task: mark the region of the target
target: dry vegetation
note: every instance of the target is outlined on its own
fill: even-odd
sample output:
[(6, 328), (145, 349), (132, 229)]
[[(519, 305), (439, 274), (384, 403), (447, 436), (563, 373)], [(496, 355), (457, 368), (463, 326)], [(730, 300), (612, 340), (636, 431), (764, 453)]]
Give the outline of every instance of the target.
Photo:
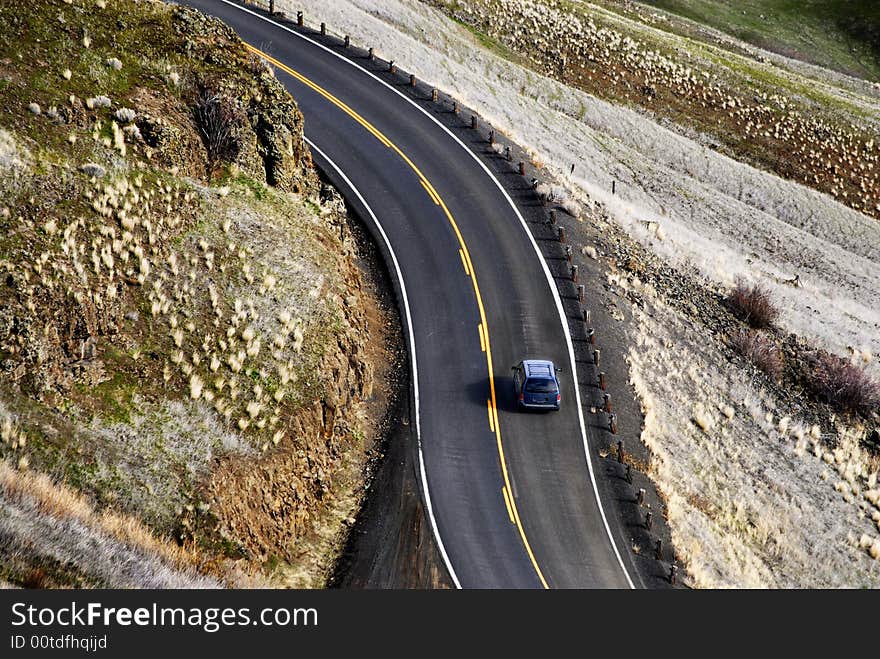
[(780, 381), (784, 366), (784, 359), (780, 350), (772, 338), (768, 335), (752, 329), (747, 330), (742, 329), (735, 332), (731, 338), (731, 344), (733, 348), (765, 373), (774, 381)]
[(537, 70), (607, 100), (632, 105), (713, 136), (728, 153), (826, 193), (854, 209), (880, 218), (880, 135), (875, 124), (861, 121), (862, 113), (857, 107), (831, 108), (829, 101), (806, 83), (799, 84), (763, 70), (759, 62), (690, 42), (659, 39), (648, 30), (634, 32), (619, 21), (616, 15), (593, 6), (559, 0), (468, 0), (435, 4), (529, 62)]
[[(302, 560), (312, 586), (326, 578), (343, 532), (338, 508), (351, 515), (369, 422), (362, 407), (371, 396), (373, 375), (364, 347), (369, 334), (353, 243), (339, 196), (320, 185), (301, 137), (302, 115), (266, 66), (252, 58), (227, 28), (192, 11), (149, 0), (55, 0), (27, 8), (0, 5), (0, 77), (0, 367), (0, 508), (0, 579), (15, 584), (172, 587), (250, 584), (244, 572), (259, 580), (286, 561)], [(314, 557), (300, 548), (317, 532), (335, 537)]]
[(865, 427), (842, 419), (824, 429), (798, 416), (791, 416), (773, 389), (727, 360), (719, 343), (690, 319), (677, 313), (664, 299), (646, 288), (642, 308), (634, 310), (636, 344), (628, 353), (632, 381), (642, 401), (645, 416), (642, 436), (652, 453), (649, 471), (665, 496), (674, 544), (686, 567), (690, 584), (699, 587), (875, 587), (880, 583), (880, 505), (877, 487), (880, 458), (864, 449)]
[(741, 320), (756, 329), (764, 329), (769, 327), (778, 319), (779, 312), (772, 300), (770, 290), (761, 284), (754, 284), (750, 286), (743, 281), (738, 281), (735, 287), (728, 297), (727, 301), (736, 316)]
[(812, 359), (812, 376), (809, 384), (819, 397), (841, 411), (867, 414), (880, 409), (880, 383), (867, 373), (864, 365), (860, 365), (820, 350)]

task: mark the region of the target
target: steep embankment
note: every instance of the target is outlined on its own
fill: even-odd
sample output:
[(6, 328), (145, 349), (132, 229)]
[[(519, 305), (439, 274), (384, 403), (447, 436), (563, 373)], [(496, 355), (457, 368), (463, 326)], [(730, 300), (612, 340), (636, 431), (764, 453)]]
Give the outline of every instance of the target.
[(52, 0), (27, 7), (0, 2), (0, 458), (0, 581), (36, 586), (180, 586), (262, 584), (320, 585), (327, 577), (360, 496), (362, 470), (391, 392), (373, 384), (396, 358), (386, 347), (393, 329), (362, 271), (341, 199), (318, 181), (302, 138), (302, 115), (268, 68), (250, 55), (228, 28), (187, 9), (148, 0)]

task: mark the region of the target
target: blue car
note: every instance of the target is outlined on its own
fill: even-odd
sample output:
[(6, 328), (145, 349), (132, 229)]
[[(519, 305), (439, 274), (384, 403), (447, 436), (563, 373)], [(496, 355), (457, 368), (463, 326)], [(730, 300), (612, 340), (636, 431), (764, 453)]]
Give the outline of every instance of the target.
[(525, 360), (513, 367), (513, 379), (517, 404), (520, 409), (532, 409), (559, 410), (561, 398), (559, 384), (556, 373), (562, 370), (554, 366), (553, 362), (548, 360)]

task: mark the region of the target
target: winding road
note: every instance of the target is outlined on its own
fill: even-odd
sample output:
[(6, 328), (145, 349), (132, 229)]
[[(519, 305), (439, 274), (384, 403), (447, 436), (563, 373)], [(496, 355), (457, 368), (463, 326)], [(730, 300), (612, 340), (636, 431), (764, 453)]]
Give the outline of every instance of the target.
[[(223, 19), (254, 50), (271, 62), (278, 78), (294, 96), (305, 118), (305, 132), (315, 160), (365, 220), (373, 224), (397, 288), (412, 366), (416, 437), (424, 503), (441, 553), (455, 585), (466, 588), (632, 588), (637, 576), (620, 537), (612, 531), (601, 505), (587, 448), (597, 430), (584, 420), (576, 387), (574, 354), (558, 293), (537, 246), (514, 202), (470, 148), (435, 119), (438, 109), (412, 101), (391, 84), (338, 54), (341, 46), (327, 45), (291, 25), (276, 25), (263, 11), (224, 0), (186, 0), (186, 4)], [(511, 385), (511, 366), (523, 358), (547, 358), (562, 366), (562, 410), (557, 413), (517, 413)]]

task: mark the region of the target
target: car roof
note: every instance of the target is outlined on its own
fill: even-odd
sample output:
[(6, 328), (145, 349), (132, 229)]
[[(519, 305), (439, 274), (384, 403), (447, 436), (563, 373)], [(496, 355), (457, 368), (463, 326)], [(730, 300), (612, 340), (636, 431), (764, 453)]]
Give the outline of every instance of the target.
[(523, 363), (527, 376), (554, 377), (555, 373), (553, 362), (548, 360), (524, 360)]

